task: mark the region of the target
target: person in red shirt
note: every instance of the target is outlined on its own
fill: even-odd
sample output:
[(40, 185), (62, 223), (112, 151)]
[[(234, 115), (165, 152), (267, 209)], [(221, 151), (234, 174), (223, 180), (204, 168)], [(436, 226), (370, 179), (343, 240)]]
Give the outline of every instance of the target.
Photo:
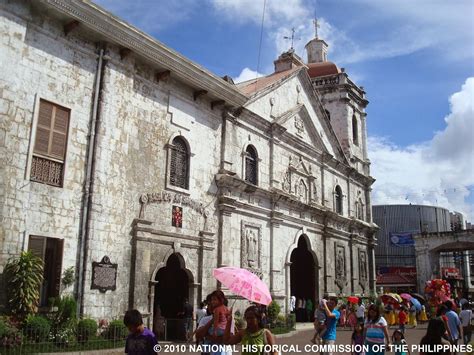
[(405, 325), (407, 322), (407, 317), (406, 308), (404, 307), (402, 307), (399, 312), (398, 315), (399, 330), (404, 334), (405, 330)]

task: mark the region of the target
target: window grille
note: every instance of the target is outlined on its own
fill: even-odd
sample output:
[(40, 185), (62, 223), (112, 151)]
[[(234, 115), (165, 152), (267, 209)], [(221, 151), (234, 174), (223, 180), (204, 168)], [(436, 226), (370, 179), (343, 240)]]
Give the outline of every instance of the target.
[(335, 205), (336, 213), (341, 214), (342, 214), (342, 197), (343, 199), (342, 192), (340, 186), (336, 186), (335, 191)]
[(189, 188), (188, 180), (189, 182), (189, 155), (187, 146), (183, 139), (178, 137), (173, 140), (171, 149), (170, 170), (170, 183), (171, 185), (185, 189)]
[(38, 119), (37, 123), (30, 178), (32, 181), (39, 182), (59, 187), (63, 185), (64, 166), (66, 155), (67, 138), (69, 125), (70, 110), (44, 100), (40, 100)]
[(248, 146), (246, 150), (245, 165), (245, 181), (246, 181), (252, 184), (257, 185), (258, 183), (258, 167), (257, 165), (258, 159), (256, 151), (252, 146)]

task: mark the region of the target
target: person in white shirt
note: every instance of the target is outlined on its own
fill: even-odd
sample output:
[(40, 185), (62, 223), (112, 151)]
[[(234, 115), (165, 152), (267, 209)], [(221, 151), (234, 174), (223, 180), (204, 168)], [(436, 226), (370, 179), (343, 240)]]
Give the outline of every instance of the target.
[(200, 305), (199, 309), (196, 312), (196, 328), (198, 328), (200, 320), (205, 316), (207, 315), (207, 308), (204, 303), (205, 302), (201, 302)]
[(464, 344), (468, 344), (471, 340), (472, 332), (470, 328), (470, 325), (472, 317), (472, 311), (470, 306), (469, 303), (464, 303), (462, 309), (459, 316), (463, 330), (463, 338)]
[(295, 311), (296, 303), (296, 298), (295, 296), (291, 296), (290, 301), (289, 308), (291, 313), (293, 313)]
[(359, 299), (359, 305), (356, 311), (356, 314), (357, 322), (361, 324), (364, 324), (365, 320), (365, 307), (362, 301), (362, 299)]

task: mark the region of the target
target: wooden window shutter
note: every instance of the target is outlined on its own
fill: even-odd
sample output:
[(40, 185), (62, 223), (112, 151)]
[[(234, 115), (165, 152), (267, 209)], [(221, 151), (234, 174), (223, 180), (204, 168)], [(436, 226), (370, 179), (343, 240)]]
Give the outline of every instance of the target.
[(31, 251), (34, 255), (39, 257), (44, 260), (44, 250), (45, 246), (46, 238), (34, 236), (30, 236), (29, 239), (28, 247), (28, 251)]
[(69, 110), (59, 106), (55, 105), (43, 100), (40, 100), (40, 104), (34, 149), (34, 153), (55, 158), (64, 161), (65, 159), (67, 137), (69, 122)]
[(69, 122), (69, 111), (63, 108), (57, 106), (55, 109), (54, 124), (52, 133), (50, 154), (53, 156), (63, 160), (65, 159), (66, 147), (68, 126)]
[(40, 99), (40, 106), (39, 110), (38, 121), (34, 151), (36, 153), (47, 155), (49, 151), (49, 144), (51, 127), (53, 112), (53, 105)]
[(35, 142), (34, 146), (30, 177), (32, 181), (40, 182), (59, 187), (63, 185), (64, 168), (64, 164), (66, 156), (67, 139), (69, 124), (70, 110), (46, 101), (40, 100)]

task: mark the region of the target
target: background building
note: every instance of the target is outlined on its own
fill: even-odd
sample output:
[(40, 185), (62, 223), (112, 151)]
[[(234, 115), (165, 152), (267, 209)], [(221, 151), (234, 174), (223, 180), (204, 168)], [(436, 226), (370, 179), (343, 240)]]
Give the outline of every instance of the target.
[(386, 290), (389, 289), (395, 292), (407, 290), (416, 286), (416, 256), (413, 235), (421, 233), (442, 232), (446, 232), (451, 230), (451, 223), (450, 214), (448, 210), (444, 208), (432, 206), (414, 205), (377, 205), (372, 208), (374, 221), (380, 228), (376, 234), (377, 240), (376, 253), (377, 287), (382, 287)]
[(419, 290), (423, 290), (426, 281), (431, 279), (440, 278), (447, 280), (451, 286), (453, 297), (468, 297), (472, 298), (474, 295), (474, 231), (472, 230), (459, 230), (447, 232), (419, 233), (414, 235), (416, 254), (417, 276), (417, 285)]

